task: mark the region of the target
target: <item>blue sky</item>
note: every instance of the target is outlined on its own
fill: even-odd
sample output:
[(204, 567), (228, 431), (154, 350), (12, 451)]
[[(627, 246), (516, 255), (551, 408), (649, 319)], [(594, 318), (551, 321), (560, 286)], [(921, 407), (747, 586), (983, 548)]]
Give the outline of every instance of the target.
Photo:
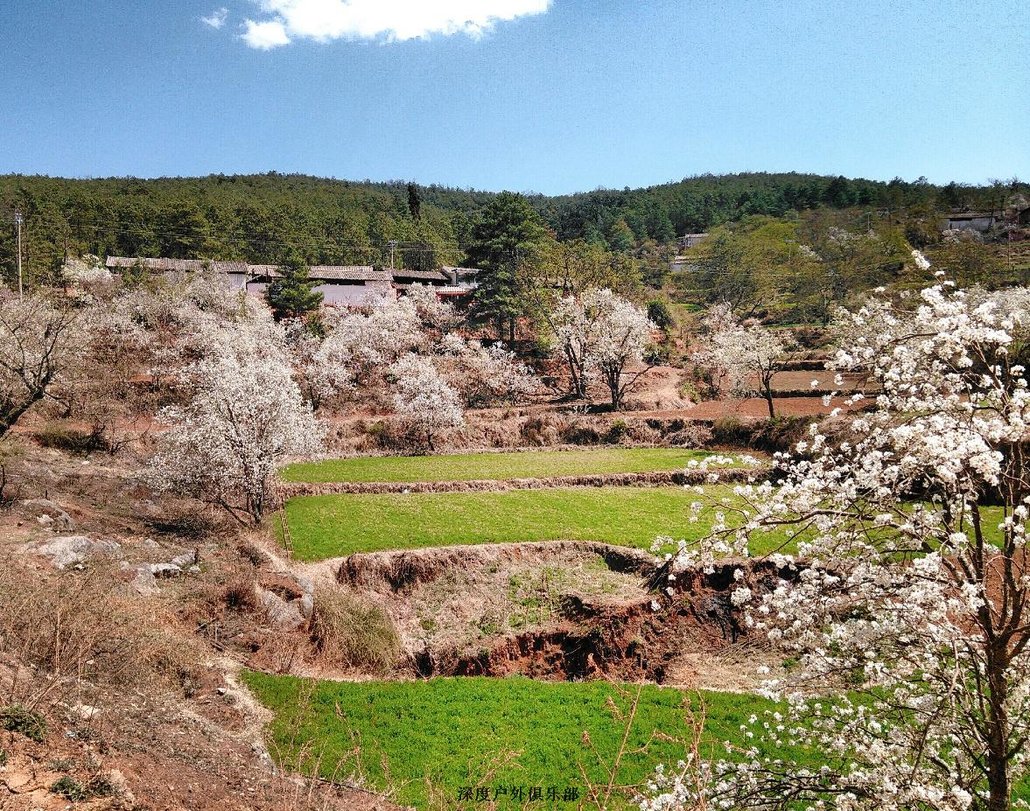
[(185, 175), (279, 171), (358, 179), (402, 179), (456, 186), (555, 193), (660, 183), (699, 173), (793, 170), (852, 176), (982, 182), (990, 178), (1030, 177), (1030, 17), (1013, 2), (940, 1), (800, 2), (657, 0), (289, 0), (38, 0), (4, 4), (0, 29), (0, 171), (84, 177)]

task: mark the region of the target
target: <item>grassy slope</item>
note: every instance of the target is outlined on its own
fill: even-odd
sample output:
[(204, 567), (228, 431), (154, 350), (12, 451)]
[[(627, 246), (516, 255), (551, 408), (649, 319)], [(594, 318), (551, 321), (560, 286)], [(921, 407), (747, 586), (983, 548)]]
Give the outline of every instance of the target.
[[(323, 776), (343, 778), (357, 770), (351, 750), (361, 745), (361, 770), (377, 788), (386, 788), (385, 757), (390, 781), (400, 787), (397, 800), (426, 807), (427, 790), (422, 778), (428, 775), (449, 800), (454, 801), (461, 786), (500, 785), (579, 787), (581, 798), (586, 787), (578, 766), (584, 765), (592, 782), (599, 783), (604, 775), (595, 757), (583, 743), (584, 730), (607, 762), (612, 762), (623, 729), (605, 706), (611, 696), (624, 711), (629, 705), (607, 682), (548, 683), (519, 678), (438, 678), (427, 682), (349, 683), (318, 682), (249, 672), (244, 678), (262, 702), (276, 712), (269, 734), (285, 764), (307, 771), (318, 769)], [(707, 713), (705, 750), (723, 757), (722, 740), (740, 741), (740, 724), (774, 705), (753, 695), (703, 693)], [(646, 685), (629, 742), (631, 750), (644, 745), (655, 730), (681, 739), (687, 736), (682, 692)], [(649, 776), (656, 762), (674, 763), (686, 753), (680, 743), (656, 739), (647, 754), (634, 753), (624, 760), (620, 783), (636, 784)], [(492, 779), (483, 779), (491, 763), (503, 752), (520, 752), (516, 761), (500, 769)]]
[[(564, 488), (499, 492), (332, 495), (300, 497), (287, 501), (287, 515), (297, 559), (316, 560), (358, 552), (453, 545), (558, 540), (597, 541), (648, 549), (658, 535), (693, 541), (706, 535), (710, 525), (710, 513), (696, 523), (690, 523), (690, 504), (700, 498), (696, 492), (676, 487), (640, 488)], [(782, 542), (783, 534), (772, 534), (756, 538), (756, 548), (770, 549)]]
[(411, 457), (361, 457), (292, 464), (283, 470), (282, 475), (286, 481), (321, 482), (410, 482), (492, 480), (615, 473), (635, 473), (684, 469), (690, 461), (704, 459), (712, 454), (695, 450), (659, 448), (606, 448), (602, 449), (505, 453), (489, 453)]

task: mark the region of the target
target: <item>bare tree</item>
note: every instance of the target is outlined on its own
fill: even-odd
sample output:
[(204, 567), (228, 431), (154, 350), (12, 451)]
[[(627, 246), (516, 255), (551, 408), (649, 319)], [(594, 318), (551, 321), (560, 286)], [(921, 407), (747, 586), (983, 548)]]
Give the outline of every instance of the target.
[(77, 321), (77, 313), (73, 309), (56, 305), (43, 295), (34, 295), (21, 299), (6, 291), (0, 297), (0, 436), (7, 433), (29, 408), (50, 395), (52, 388), (65, 373), (74, 348), (73, 334)]

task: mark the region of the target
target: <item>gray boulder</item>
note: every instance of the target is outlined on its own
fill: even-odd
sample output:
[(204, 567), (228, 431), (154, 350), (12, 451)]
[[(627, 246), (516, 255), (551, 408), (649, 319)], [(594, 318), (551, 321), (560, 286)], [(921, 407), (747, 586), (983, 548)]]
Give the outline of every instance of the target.
[(76, 524), (69, 514), (61, 507), (53, 501), (43, 498), (23, 500), (21, 506), (37, 516), (37, 521), (59, 532), (70, 532), (76, 530)]
[(64, 569), (70, 566), (79, 566), (90, 560), (102, 558), (113, 558), (120, 552), (121, 546), (116, 541), (89, 538), (88, 536), (62, 536), (29, 545), (28, 550), (34, 554), (46, 558), (58, 569)]
[(176, 556), (171, 559), (171, 563), (183, 569), (187, 569), (199, 563), (199, 555), (197, 550), (193, 550)]
[(272, 626), (282, 630), (291, 631), (300, 628), (306, 621), (298, 605), (299, 601), (287, 601), (274, 592), (268, 590), (258, 586), (257, 591), (258, 599), (268, 621)]
[(155, 576), (148, 564), (143, 564), (132, 568), (133, 574), (130, 585), (136, 592), (142, 596), (148, 596), (157, 593), (159, 590)]
[(179, 577), (183, 574), (183, 569), (179, 566), (172, 563), (154, 563), (149, 565), (150, 571), (154, 577), (163, 579)]

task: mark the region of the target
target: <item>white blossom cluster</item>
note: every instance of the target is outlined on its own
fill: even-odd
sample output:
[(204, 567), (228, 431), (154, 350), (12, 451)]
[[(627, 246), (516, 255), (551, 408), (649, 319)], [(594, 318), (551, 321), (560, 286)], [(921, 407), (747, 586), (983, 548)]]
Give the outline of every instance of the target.
[(463, 410), (457, 394), (440, 375), (430, 359), (409, 352), (390, 366), (389, 373), (396, 380), (393, 399), (396, 412), (407, 420), (415, 430), (424, 436), (428, 447), (432, 449), (434, 436), (439, 430), (460, 427), (464, 422)]
[(102, 285), (113, 282), (113, 277), (100, 258), (94, 255), (86, 254), (79, 258), (71, 257), (65, 260), (61, 269), (61, 277), (64, 282), (75, 290), (80, 292), (94, 285)]
[[(323, 340), (297, 324), (289, 328), (298, 377), (305, 392), (316, 405), (335, 397), (361, 395), (364, 399), (383, 392), (390, 403), (409, 403), (397, 413), (410, 415), (413, 401), (395, 388), (407, 373), (417, 374), (420, 380), (428, 380), (427, 364), (434, 368), (434, 388), (443, 396), (442, 386), (450, 390), (446, 398), (469, 407), (518, 400), (537, 389), (537, 381), (528, 368), (502, 347), (483, 347), (479, 342), (466, 340), (455, 330), (460, 320), (452, 305), (440, 301), (430, 287), (416, 284), (403, 297), (382, 296), (360, 310), (328, 312), (324, 318), (325, 336)], [(437, 429), (462, 424), (450, 415), (441, 415)], [(422, 358), (425, 363), (399, 362), (411, 353)], [(418, 419), (423, 423), (431, 416), (427, 414)]]
[[(1030, 509), (1030, 474), (1024, 461), (1030, 432), (1030, 396), (1023, 364), (1030, 347), (1030, 290), (958, 291), (944, 281), (899, 306), (880, 295), (842, 319), (847, 338), (835, 361), (838, 370), (866, 372), (876, 384), (877, 394), (840, 435), (826, 437), (815, 427), (794, 454), (778, 454), (779, 481), (736, 486), (737, 503), (719, 505), (715, 534), (699, 547), (681, 549), (678, 565), (709, 565), (721, 555), (749, 555), (751, 538), (766, 531), (786, 529), (798, 552), (773, 554), (785, 577), (770, 591), (739, 580), (731, 602), (745, 610), (748, 624), (799, 663), (795, 671), (765, 683), (766, 695), (787, 701), (783, 714), (754, 718), (742, 731), (746, 740), (763, 740), (763, 755), (756, 746), (702, 769), (696, 764), (655, 776), (640, 807), (646, 811), (696, 808), (927, 809), (1011, 809), (1013, 785), (1027, 773), (1026, 746), (1030, 728), (1030, 575), (1026, 568), (1026, 522)], [(790, 745), (805, 748), (823, 765), (814, 771), (769, 753)], [(738, 520), (732, 529), (726, 516), (732, 509)]]

